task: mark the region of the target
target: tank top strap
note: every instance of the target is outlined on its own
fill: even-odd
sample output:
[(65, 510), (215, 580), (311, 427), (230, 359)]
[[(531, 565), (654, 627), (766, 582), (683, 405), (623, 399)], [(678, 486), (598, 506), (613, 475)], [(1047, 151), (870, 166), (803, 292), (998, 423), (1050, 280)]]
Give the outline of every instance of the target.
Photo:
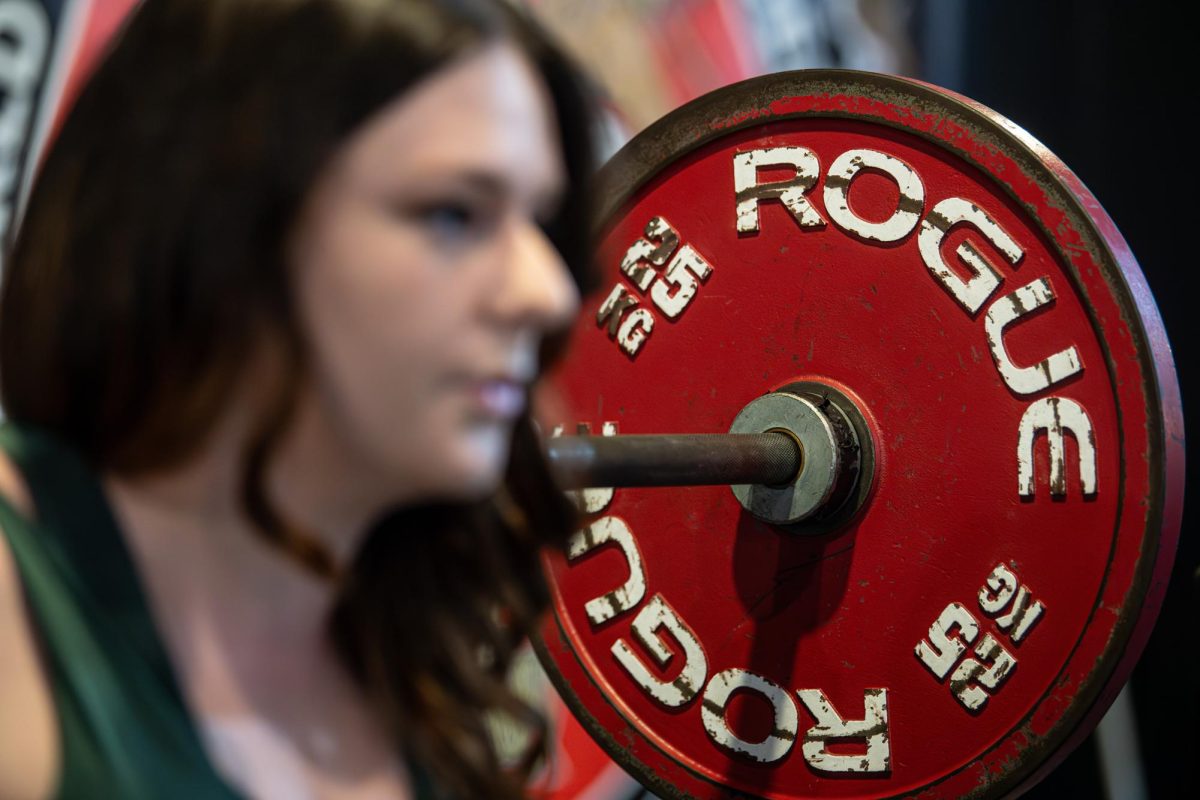
[(0, 426), (0, 444), (26, 480), (37, 514), (31, 521), (0, 497), (0, 524), (12, 552), (46, 660), (60, 727), (61, 767), (58, 797), (67, 800), (88, 797), (157, 798), (166, 796), (228, 800), (237, 796), (213, 770), (185, 705), (154, 624), (132, 560), (97, 477), (76, 453), (48, 433), (9, 421)]

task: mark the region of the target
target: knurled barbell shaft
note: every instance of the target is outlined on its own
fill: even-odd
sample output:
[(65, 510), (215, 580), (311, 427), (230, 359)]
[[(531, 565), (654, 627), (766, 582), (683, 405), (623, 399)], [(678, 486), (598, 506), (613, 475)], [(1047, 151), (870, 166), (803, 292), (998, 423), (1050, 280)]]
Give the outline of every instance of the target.
[(793, 480), (801, 468), (802, 452), (796, 440), (782, 431), (752, 434), (689, 434), (667, 435), (567, 436), (551, 438), (546, 445), (548, 459), (560, 485), (566, 488), (608, 487), (646, 487), (750, 484), (779, 485)]

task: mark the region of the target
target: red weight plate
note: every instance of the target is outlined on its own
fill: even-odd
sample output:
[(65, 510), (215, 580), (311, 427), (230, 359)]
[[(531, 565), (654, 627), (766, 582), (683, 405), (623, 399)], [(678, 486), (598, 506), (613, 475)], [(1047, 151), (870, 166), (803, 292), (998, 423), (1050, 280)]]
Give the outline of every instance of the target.
[(554, 379), (561, 424), (636, 433), (726, 432), (740, 409), (760, 395), (797, 381), (824, 382), (849, 395), (868, 422), (876, 463), (870, 495), (849, 523), (817, 535), (766, 525), (743, 511), (728, 487), (591, 491), (584, 499), (593, 513), (568, 556), (546, 556), (554, 606), (538, 647), (549, 672), (575, 713), (613, 756), (660, 795), (683, 797), (1000, 797), (1038, 778), (1097, 722), (1133, 666), (1161, 601), (1178, 532), (1183, 482), (1183, 435), (1177, 384), (1161, 322), (1137, 265), (1111, 221), (1079, 181), (1043, 147), (1010, 122), (965, 99), (915, 81), (851, 72), (817, 71), (757, 78), (699, 99), (640, 134), (609, 166), (600, 260), (606, 281), (574, 332), (572, 356)]

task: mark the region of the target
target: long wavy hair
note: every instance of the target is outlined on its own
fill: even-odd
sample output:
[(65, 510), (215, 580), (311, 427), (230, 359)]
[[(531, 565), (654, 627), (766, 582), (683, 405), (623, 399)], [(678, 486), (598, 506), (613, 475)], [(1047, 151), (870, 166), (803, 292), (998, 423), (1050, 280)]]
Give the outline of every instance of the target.
[[(493, 41), (515, 42), (539, 72), (553, 99), (570, 183), (563, 206), (547, 230), (583, 290), (590, 288), (588, 225), (593, 123), (586, 89), (571, 65), (527, 17), (501, 0), (147, 0), (134, 14), (70, 112), (41, 169), (9, 259), (0, 300), (0, 393), (8, 416), (58, 434), (99, 470), (133, 476), (186, 463), (204, 443), (246, 377), (246, 356), (267, 336), (285, 354), (286, 378), (256, 410), (244, 451), (241, 502), (261, 535), (309, 568), (339, 584), (329, 632), (343, 663), (369, 697), (401, 753), (452, 794), (465, 797), (517, 797), (541, 746), (540, 738), (516, 770), (502, 767), (484, 722), (498, 708), (540, 732), (543, 724), (504, 682), (512, 656), (549, 600), (537, 557), (540, 547), (561, 544), (573, 525), (573, 510), (555, 490), (528, 415), (518, 420), (505, 484), (494, 500), (400, 508), (375, 522), (354, 562), (340, 571), (313, 539), (288, 524), (267, 499), (263, 477), (290, 421), (307, 374), (308, 353), (292, 300), (286, 243), (306, 194), (336, 149), (372, 115), (422, 78)], [(543, 347), (544, 362), (556, 357), (559, 341)]]

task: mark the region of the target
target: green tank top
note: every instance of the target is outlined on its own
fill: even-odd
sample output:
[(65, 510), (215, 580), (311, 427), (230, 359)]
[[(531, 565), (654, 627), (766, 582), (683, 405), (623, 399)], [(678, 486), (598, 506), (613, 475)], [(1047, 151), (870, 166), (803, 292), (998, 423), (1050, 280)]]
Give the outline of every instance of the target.
[[(0, 524), (14, 557), (46, 661), (59, 725), (60, 771), (56, 796), (60, 800), (187, 798), (191, 800), (233, 800), (240, 796), (220, 778), (208, 759), (157, 632), (130, 555), (97, 478), (76, 453), (45, 432), (9, 421), (0, 425), (0, 444), (25, 478), (37, 512), (37, 522), (30, 522), (0, 496)], [(426, 774), (412, 769), (417, 797), (435, 797)]]
[(7, 422), (0, 428), (0, 444), (25, 478), (37, 512), (37, 522), (30, 522), (0, 497), (0, 523), (9, 544), (42, 645), (58, 717), (60, 750), (60, 772), (56, 797), (65, 800), (106, 797), (137, 799), (184, 797), (199, 800), (232, 800), (239, 795), (224, 783), (209, 762), (156, 631), (132, 561), (96, 477), (74, 452), (45, 433)]

